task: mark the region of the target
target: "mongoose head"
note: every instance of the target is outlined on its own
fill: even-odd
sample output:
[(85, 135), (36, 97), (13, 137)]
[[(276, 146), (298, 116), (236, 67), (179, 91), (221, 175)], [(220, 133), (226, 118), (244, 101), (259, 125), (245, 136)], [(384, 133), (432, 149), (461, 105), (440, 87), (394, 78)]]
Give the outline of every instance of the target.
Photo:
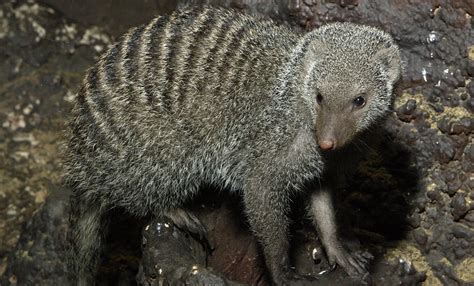
[(366, 129), (385, 116), (390, 109), (393, 99), (392, 91), (401, 74), (401, 65), (400, 54), (397, 46), (390, 35), (376, 28), (348, 23), (334, 23), (322, 27), (306, 35), (307, 47), (302, 58), (300, 81), (303, 90), (299, 90), (308, 103), (314, 116), (315, 132), (318, 145), (324, 150), (332, 150), (342, 146), (349, 142), (360, 132)]

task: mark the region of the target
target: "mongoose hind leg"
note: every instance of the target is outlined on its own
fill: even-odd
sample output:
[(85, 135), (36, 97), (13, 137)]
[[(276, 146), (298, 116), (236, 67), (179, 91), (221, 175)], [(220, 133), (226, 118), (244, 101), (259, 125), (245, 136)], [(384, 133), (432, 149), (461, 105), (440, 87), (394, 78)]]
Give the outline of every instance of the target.
[(367, 267), (373, 257), (369, 252), (359, 252), (349, 253), (340, 242), (338, 237), (334, 211), (331, 198), (331, 194), (329, 190), (325, 188), (313, 192), (311, 199), (311, 211), (315, 221), (321, 240), (326, 252), (330, 264), (333, 265), (336, 263), (344, 269), (349, 276), (363, 279), (362, 280), (368, 279), (368, 271)]
[(200, 242), (204, 244), (206, 251), (210, 252), (212, 251), (212, 247), (208, 240), (207, 231), (205, 227), (199, 219), (193, 214), (189, 211), (181, 208), (177, 208), (167, 212), (165, 215), (172, 220), (176, 227), (191, 234), (196, 235)]

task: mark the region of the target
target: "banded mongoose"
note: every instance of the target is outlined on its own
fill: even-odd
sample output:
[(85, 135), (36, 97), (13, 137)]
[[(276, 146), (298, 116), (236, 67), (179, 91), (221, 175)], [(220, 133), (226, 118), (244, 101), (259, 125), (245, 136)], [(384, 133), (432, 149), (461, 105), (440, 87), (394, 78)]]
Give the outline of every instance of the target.
[(66, 181), (73, 189), (72, 205), (73, 209), (74, 269), (78, 285), (92, 285), (103, 237), (106, 232), (106, 219), (109, 209), (120, 207), (134, 215), (168, 215), (192, 229), (194, 218), (181, 207), (194, 198), (203, 184), (213, 184), (241, 194), (250, 227), (261, 244), (267, 267), (275, 284), (284, 285), (305, 277), (298, 276), (289, 266), (288, 214), (293, 196), (311, 192), (309, 204), (329, 261), (341, 265), (350, 276), (363, 276), (366, 272), (366, 257), (346, 251), (338, 239), (329, 186), (312, 189), (304, 188), (307, 182), (321, 179), (326, 162), (324, 154), (345, 145), (386, 115), (393, 99), (392, 90), (401, 73), (399, 50), (390, 35), (375, 28), (347, 23), (332, 23), (303, 35), (274, 22), (217, 7), (176, 11), (167, 16), (159, 16), (147, 24), (132, 29), (110, 48), (88, 72), (75, 99), (66, 153)]

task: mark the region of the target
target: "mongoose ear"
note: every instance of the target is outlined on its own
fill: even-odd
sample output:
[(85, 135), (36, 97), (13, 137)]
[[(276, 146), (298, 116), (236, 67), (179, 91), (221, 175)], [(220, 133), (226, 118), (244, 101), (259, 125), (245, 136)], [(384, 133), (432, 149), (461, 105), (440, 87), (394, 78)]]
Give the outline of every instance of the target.
[(375, 54), (374, 59), (373, 57), (375, 63), (380, 66), (381, 71), (384, 76), (388, 79), (388, 84), (392, 85), (397, 81), (398, 81), (401, 76), (402, 69), (402, 65), (399, 51), (395, 45), (390, 43), (391, 44), (387, 44)]

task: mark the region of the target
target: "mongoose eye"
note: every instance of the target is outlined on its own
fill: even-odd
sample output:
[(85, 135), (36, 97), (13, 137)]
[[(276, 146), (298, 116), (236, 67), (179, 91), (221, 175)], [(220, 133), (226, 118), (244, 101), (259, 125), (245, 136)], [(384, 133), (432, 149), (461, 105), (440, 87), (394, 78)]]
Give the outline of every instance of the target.
[(322, 95), (319, 93), (318, 93), (316, 98), (318, 103), (321, 103), (323, 99)]
[(364, 107), (366, 102), (365, 98), (363, 96), (359, 96), (354, 99), (353, 103), (355, 107), (360, 108)]

